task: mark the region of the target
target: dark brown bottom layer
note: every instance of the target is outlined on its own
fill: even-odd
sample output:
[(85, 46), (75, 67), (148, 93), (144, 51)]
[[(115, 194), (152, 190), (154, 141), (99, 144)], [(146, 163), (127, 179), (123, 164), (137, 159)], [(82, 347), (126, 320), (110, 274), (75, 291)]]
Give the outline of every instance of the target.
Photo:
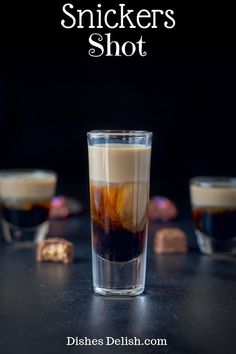
[(209, 237), (220, 240), (227, 240), (236, 237), (236, 210), (221, 209), (207, 208), (195, 208), (193, 211), (193, 217), (195, 224), (195, 228), (201, 232)]
[(136, 258), (141, 255), (144, 248), (146, 235), (146, 226), (143, 231), (135, 233), (130, 232), (123, 229), (119, 229), (111, 230), (107, 232), (96, 223), (94, 222), (92, 223), (93, 237), (93, 243), (95, 251), (99, 256), (109, 261), (120, 262), (124, 262), (129, 261)]
[(43, 206), (38, 205), (40, 206), (34, 205), (36, 206), (33, 206), (28, 210), (13, 208), (5, 207), (4, 205), (2, 208), (2, 215), (5, 220), (10, 224), (16, 226), (20, 228), (29, 228), (37, 226), (41, 224), (47, 220), (49, 215), (49, 207)]

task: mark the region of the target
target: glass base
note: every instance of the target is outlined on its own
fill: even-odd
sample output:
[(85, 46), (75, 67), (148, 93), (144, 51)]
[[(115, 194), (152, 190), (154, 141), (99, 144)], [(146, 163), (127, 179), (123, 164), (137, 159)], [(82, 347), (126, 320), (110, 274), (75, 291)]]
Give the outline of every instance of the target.
[(236, 238), (235, 238), (228, 240), (217, 240), (209, 237), (203, 233), (197, 230), (195, 230), (199, 247), (201, 252), (204, 254), (208, 255), (219, 254), (225, 255), (226, 254), (236, 255)]
[(93, 261), (93, 277), (94, 291), (100, 295), (111, 296), (136, 296), (141, 294), (144, 290), (145, 284), (146, 262), (146, 251), (142, 255), (135, 259), (127, 262), (111, 262), (104, 259), (97, 255), (93, 249), (92, 253)]
[(135, 296), (139, 295), (143, 293), (144, 289), (143, 287), (139, 287), (131, 289), (123, 290), (125, 289), (110, 289), (94, 287), (94, 290), (97, 294), (105, 296)]
[(32, 228), (25, 228), (23, 229), (13, 225), (10, 224), (5, 220), (3, 218), (1, 222), (2, 226), (3, 235), (6, 241), (10, 243), (11, 242), (15, 241), (24, 242), (33, 242), (38, 243), (45, 239), (47, 235), (49, 228), (49, 222), (47, 221), (36, 227)]

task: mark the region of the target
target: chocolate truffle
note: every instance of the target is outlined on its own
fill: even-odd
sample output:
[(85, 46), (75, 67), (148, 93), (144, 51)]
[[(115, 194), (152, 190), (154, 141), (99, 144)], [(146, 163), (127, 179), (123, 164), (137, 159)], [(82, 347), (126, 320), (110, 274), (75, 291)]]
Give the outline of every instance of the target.
[(37, 261), (42, 262), (57, 262), (67, 264), (72, 263), (74, 259), (74, 247), (72, 243), (62, 238), (50, 238), (40, 242), (37, 248)]
[(149, 204), (149, 219), (153, 221), (158, 221), (167, 222), (172, 220), (176, 218), (178, 213), (177, 207), (175, 205), (172, 201), (163, 196), (155, 196), (150, 199)]
[(187, 253), (187, 237), (184, 231), (183, 231), (179, 228), (163, 228), (156, 232), (154, 242), (154, 251), (159, 254), (166, 254), (183, 253)]
[(49, 217), (52, 219), (63, 219), (71, 216), (80, 214), (83, 210), (84, 208), (81, 202), (73, 198), (65, 196), (56, 196), (52, 199), (51, 203)]

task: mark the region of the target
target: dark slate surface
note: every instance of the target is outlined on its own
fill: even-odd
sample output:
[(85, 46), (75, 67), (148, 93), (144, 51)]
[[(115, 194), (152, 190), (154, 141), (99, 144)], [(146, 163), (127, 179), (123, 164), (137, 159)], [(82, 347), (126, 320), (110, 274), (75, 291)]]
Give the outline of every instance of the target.
[[(235, 353), (236, 344), (235, 295), (235, 258), (225, 257), (209, 257), (201, 255), (194, 249), (196, 245), (191, 227), (191, 223), (187, 221), (176, 223), (188, 231), (191, 252), (186, 255), (157, 256), (152, 252), (153, 233), (158, 225), (151, 225), (150, 230), (146, 288), (145, 293), (138, 297), (125, 299), (102, 297), (93, 293), (92, 285), (89, 224), (86, 216), (79, 219), (75, 218), (63, 222), (57, 221), (52, 224), (51, 235), (63, 236), (65, 232), (76, 242), (77, 259), (75, 263), (67, 266), (59, 264), (40, 264), (35, 261), (35, 249), (30, 246), (0, 244), (0, 354), (20, 353), (25, 354), (107, 353), (164, 353), (228, 354)], [(166, 338), (168, 346), (143, 346), (139, 347), (129, 346), (66, 346), (66, 336), (73, 336), (95, 338), (115, 337)]]

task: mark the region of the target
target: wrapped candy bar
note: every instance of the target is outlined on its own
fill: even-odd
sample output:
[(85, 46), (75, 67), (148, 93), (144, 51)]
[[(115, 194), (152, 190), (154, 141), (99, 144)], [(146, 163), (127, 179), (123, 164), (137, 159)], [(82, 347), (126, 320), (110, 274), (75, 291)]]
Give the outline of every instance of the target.
[(163, 228), (156, 232), (154, 242), (154, 251), (159, 254), (166, 254), (183, 253), (187, 253), (187, 237), (184, 231), (183, 231), (179, 228)]
[(176, 218), (178, 213), (178, 212), (177, 208), (173, 202), (165, 197), (161, 196), (155, 196), (150, 199), (149, 204), (149, 219), (153, 221), (158, 221), (167, 222), (172, 220)]
[(74, 247), (72, 243), (62, 238), (50, 238), (40, 242), (37, 248), (37, 261), (42, 262), (58, 262), (66, 264), (72, 263), (74, 259)]

